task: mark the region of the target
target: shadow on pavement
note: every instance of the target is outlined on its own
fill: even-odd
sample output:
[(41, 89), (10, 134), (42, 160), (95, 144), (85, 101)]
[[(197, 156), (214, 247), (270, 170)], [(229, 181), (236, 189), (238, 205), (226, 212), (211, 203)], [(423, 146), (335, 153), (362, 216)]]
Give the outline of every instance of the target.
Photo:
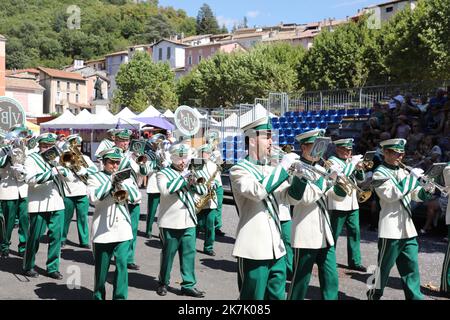
[(210, 259), (208, 258), (204, 259), (200, 259), (201, 264), (209, 268), (217, 270), (222, 270), (226, 272), (230, 272), (232, 273), (237, 272), (237, 262), (233, 261), (225, 260), (218, 260)]
[(0, 259), (0, 271), (1, 271), (13, 274), (22, 274), (23, 272), (22, 265), (23, 261), (22, 258), (14, 257), (11, 256), (12, 251), (10, 251), (10, 255), (8, 258), (4, 258)]
[(65, 260), (73, 261), (78, 263), (82, 263), (88, 265), (94, 265), (94, 260), (92, 251), (87, 249), (73, 250), (75, 249), (65, 249), (65, 248), (61, 250), (61, 258)]
[[(350, 272), (346, 272), (347, 275), (352, 279), (362, 282), (366, 284), (368, 279), (373, 274), (366, 273)], [(389, 288), (401, 290), (403, 290), (403, 287), (400, 278), (389, 277), (385, 290)]]
[(146, 241), (145, 240), (145, 244), (146, 246), (158, 249), (162, 249), (161, 244), (159, 239), (150, 239)]
[(92, 300), (93, 293), (94, 292), (84, 287), (76, 288), (72, 290), (68, 288), (67, 284), (46, 283), (42, 283), (37, 285), (37, 289), (35, 289), (36, 295), (41, 299), (46, 299), (69, 300)]
[(159, 281), (154, 277), (139, 273), (129, 271), (128, 274), (128, 283), (129, 287), (133, 287), (139, 289), (151, 291), (156, 291)]

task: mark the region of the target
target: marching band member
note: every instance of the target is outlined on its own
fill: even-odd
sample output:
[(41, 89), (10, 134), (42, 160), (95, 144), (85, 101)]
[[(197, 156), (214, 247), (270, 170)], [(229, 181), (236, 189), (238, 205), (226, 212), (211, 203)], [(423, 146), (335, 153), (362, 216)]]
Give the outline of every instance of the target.
[(101, 170), (103, 169), (102, 166), (101, 156), (100, 156), (103, 151), (113, 148), (115, 145), (114, 141), (115, 137), (115, 132), (116, 134), (117, 129), (112, 128), (112, 129), (107, 130), (107, 134), (106, 138), (101, 141), (95, 153), (95, 156), (97, 160), (99, 160)]
[[(450, 298), (450, 204), (447, 204), (446, 218), (446, 222), (448, 233), (447, 237), (449, 240), (447, 244), (447, 248), (444, 260), (441, 281), (440, 291), (441, 295), (445, 297)], [(444, 170), (443, 174), (446, 188), (447, 186), (447, 192), (450, 192), (450, 161)]]
[[(301, 160), (296, 169), (297, 172), (293, 179), (289, 192), (290, 197), (296, 201), (290, 202), (294, 205), (292, 221), (292, 246), (294, 250), (294, 273), (291, 286), (288, 295), (288, 300), (301, 300), (305, 299), (309, 285), (313, 265), (317, 264), (319, 272), (320, 291), (323, 300), (338, 300), (338, 276), (335, 251), (335, 245), (327, 205), (327, 196), (334, 196), (342, 198), (342, 191), (338, 191), (338, 187), (330, 188), (325, 177), (317, 172), (307, 172), (303, 167), (303, 162), (319, 171), (326, 172), (325, 168), (317, 164), (319, 158), (310, 156), (316, 138), (324, 136), (324, 130), (319, 129), (303, 133), (295, 137), (301, 146), (302, 153)], [(339, 168), (332, 166), (330, 176), (340, 174)]]
[[(24, 144), (22, 149), (17, 146), (10, 146), (9, 152), (0, 158), (0, 209), (3, 213), (5, 230), (3, 230), (5, 237), (0, 245), (1, 257), (9, 257), (9, 249), (11, 242), (11, 237), (14, 226), (16, 223), (16, 216), (19, 215), (19, 238), (18, 253), (22, 258), (25, 252), (29, 226), (28, 209), (28, 186), (25, 182), (25, 169), (23, 163), (28, 153), (28, 149)], [(11, 128), (9, 133), (17, 137), (16, 139), (25, 139), (22, 135), (27, 134), (27, 129), (20, 125)], [(20, 152), (21, 161), (13, 153)], [(12, 140), (8, 143), (14, 143)]]
[[(220, 167), (209, 159), (212, 151), (211, 145), (206, 144), (196, 149), (202, 158), (206, 160), (201, 169), (195, 171), (195, 179), (204, 179), (204, 184), (194, 184), (196, 195), (200, 198), (207, 196), (210, 191), (213, 197), (208, 201), (203, 209), (198, 213), (199, 217), (205, 229), (205, 238), (203, 250), (204, 254), (212, 256), (216, 255), (213, 249), (215, 238), (215, 223), (217, 215), (218, 199), (216, 192), (218, 185), (216, 178), (220, 171)], [(211, 179), (212, 181), (209, 187), (206, 185)]]
[(92, 233), (93, 251), (95, 263), (95, 281), (93, 298), (96, 300), (104, 300), (106, 294), (105, 289), (105, 285), (112, 257), (114, 256), (116, 268), (113, 285), (113, 299), (127, 299), (128, 295), (128, 276), (127, 263), (130, 247), (130, 243), (133, 238), (131, 218), (126, 203), (121, 203), (117, 197), (114, 197), (114, 193), (122, 188), (128, 192), (128, 196), (132, 196), (134, 188), (133, 182), (129, 179), (122, 181), (120, 187), (119, 182), (115, 177), (115, 173), (117, 172), (123, 156), (117, 148), (106, 150), (101, 154), (104, 168), (101, 172), (88, 176), (89, 196), (90, 200), (95, 206), (95, 210), (92, 223)]
[[(368, 270), (361, 264), (360, 242), (360, 234), (359, 207), (357, 195), (357, 191), (352, 187), (352, 193), (340, 201), (333, 197), (328, 197), (328, 208), (331, 212), (331, 223), (334, 239), (336, 244), (345, 224), (347, 231), (347, 247), (348, 265), (350, 269), (363, 272)], [(365, 176), (364, 171), (357, 165), (361, 163), (363, 156), (360, 155), (352, 156), (354, 138), (335, 140), (334, 142), (336, 155), (327, 159), (333, 164), (341, 167), (344, 175), (349, 179), (353, 179), (353, 174), (357, 181), (353, 180), (355, 183), (365, 181)]]
[[(52, 164), (42, 157), (41, 153), (46, 151), (56, 144), (56, 135), (52, 133), (43, 133), (36, 139), (39, 146), (40, 153), (32, 153), (25, 159), (25, 170), (26, 174), (25, 181), (29, 185), (28, 194), (29, 200), (28, 209), (30, 220), (30, 224), (29, 237), (27, 242), (23, 268), (26, 276), (36, 278), (39, 274), (34, 270), (35, 262), (35, 255), (39, 248), (39, 242), (40, 236), (45, 232), (46, 226), (49, 230), (48, 234), (49, 238), (47, 265), (47, 273), (49, 277), (60, 280), (63, 277), (59, 271), (62, 228), (62, 224), (64, 220), (64, 196), (63, 183), (74, 180), (71, 172), (63, 167)], [(59, 159), (57, 156), (54, 160), (57, 163)]]
[[(81, 176), (87, 181), (87, 175), (99, 172), (96, 166), (87, 155), (82, 155), (82, 157), (88, 166), (87, 168), (83, 167), (77, 172), (75, 172), (74, 182), (68, 182), (67, 185), (70, 189), (64, 188), (65, 194), (64, 200), (65, 210), (65, 218), (63, 228), (62, 242), (61, 246), (64, 248), (70, 225), (75, 210), (76, 211), (78, 235), (80, 247), (85, 248), (90, 248), (89, 243), (89, 230), (88, 222), (89, 200), (87, 194), (88, 191), (86, 183), (81, 180)], [(67, 136), (67, 143), (74, 143), (80, 154), (81, 154), (81, 150), (82, 138), (77, 134)]]
[[(215, 234), (220, 236), (224, 236), (226, 234), (221, 230), (222, 224), (222, 211), (224, 192), (221, 176), (220, 170), (217, 174), (216, 178), (217, 190), (216, 188), (217, 202), (217, 213), (215, 221)], [(218, 132), (214, 131), (208, 135), (207, 143), (212, 146), (212, 152), (210, 158), (210, 160), (217, 164), (219, 166), (223, 165), (223, 160), (221, 150), (220, 152), (219, 147), (220, 140)]]
[(144, 166), (139, 165), (133, 160), (131, 152), (128, 149), (130, 138), (132, 132), (129, 130), (118, 130), (114, 135), (115, 147), (122, 153), (122, 160), (118, 169), (120, 171), (131, 167), (131, 178), (133, 185), (133, 190), (129, 196), (128, 207), (131, 219), (133, 234), (133, 238), (130, 242), (130, 247), (127, 265), (128, 269), (135, 270), (139, 270), (140, 268), (135, 262), (135, 254), (137, 238), (137, 234), (140, 215), (140, 205), (142, 196), (138, 186), (138, 174), (141, 174), (141, 170), (145, 170)]
[(157, 289), (157, 294), (164, 297), (167, 293), (167, 288), (170, 282), (170, 274), (175, 254), (178, 252), (180, 261), (181, 275), (183, 280), (181, 284), (181, 291), (183, 295), (200, 298), (204, 297), (205, 293), (195, 288), (196, 283), (195, 268), (196, 242), (196, 235), (195, 230), (197, 222), (197, 216), (193, 196), (189, 188), (187, 179), (192, 174), (188, 169), (188, 165), (192, 156), (193, 152), (189, 145), (179, 143), (171, 146), (170, 151), (172, 163), (170, 167), (165, 168), (156, 174), (158, 186), (161, 195), (160, 208), (158, 220), (158, 225), (160, 229), (160, 237), (162, 245), (159, 279), (159, 285)]
[(239, 216), (233, 255), (238, 258), (238, 284), (241, 300), (285, 300), (286, 268), (286, 262), (285, 258), (286, 250), (283, 242), (279, 215), (277, 198), (283, 202), (287, 201), (288, 184), (281, 185), (290, 177), (287, 171), (298, 156), (294, 154), (288, 154), (283, 157), (281, 164), (276, 167), (270, 166), (270, 158), (272, 146), (271, 123), (270, 118), (265, 117), (251, 123), (242, 129), (248, 138), (248, 157), (230, 169), (230, 181)]
[(384, 161), (374, 172), (373, 179), (389, 178), (386, 182), (374, 189), (379, 197), (381, 209), (379, 222), (378, 261), (378, 267), (375, 274), (375, 284), (367, 293), (369, 300), (380, 300), (388, 280), (391, 269), (395, 263), (400, 274), (406, 299), (420, 300), (424, 298), (420, 290), (420, 278), (418, 260), (418, 252), (417, 233), (412, 219), (411, 206), (411, 200), (419, 202), (429, 199), (434, 186), (428, 184), (424, 187), (419, 187), (418, 180), (423, 174), (423, 170), (418, 168), (413, 169), (409, 172), (399, 166), (404, 155), (406, 139), (390, 139), (379, 143), (383, 147)]
[(160, 202), (160, 192), (157, 184), (156, 173), (169, 165), (170, 163), (167, 159), (171, 158), (166, 151), (158, 147), (160, 142), (165, 138), (163, 134), (157, 134), (152, 136), (149, 141), (152, 148), (151, 152), (149, 153), (150, 157), (150, 161), (147, 161), (148, 182), (147, 186), (148, 202), (147, 208), (146, 229), (146, 236), (151, 239), (152, 232), (152, 228), (158, 206)]

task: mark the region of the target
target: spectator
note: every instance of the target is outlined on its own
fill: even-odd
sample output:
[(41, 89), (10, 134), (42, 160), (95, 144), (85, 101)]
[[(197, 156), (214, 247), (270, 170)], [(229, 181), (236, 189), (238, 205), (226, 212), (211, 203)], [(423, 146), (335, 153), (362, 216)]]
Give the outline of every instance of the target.
[(404, 108), (407, 114), (414, 116), (419, 116), (421, 115), (421, 111), (419, 107), (412, 101), (412, 96), (411, 94), (407, 94), (405, 97), (405, 99)]
[(417, 121), (413, 121), (412, 125), (412, 129), (407, 138), (408, 143), (407, 144), (407, 156), (409, 155), (410, 156), (414, 154), (414, 153), (417, 149), (420, 142), (424, 137), (424, 133), (422, 132), (420, 122), (416, 120)]
[(403, 115), (399, 115), (396, 122), (395, 123), (391, 130), (391, 136), (397, 138), (407, 139), (411, 130), (411, 128), (407, 123), (407, 116)]
[(379, 136), (380, 133), (381, 135), (382, 130), (379, 123), (378, 118), (374, 117), (371, 117), (369, 120), (370, 130), (371, 134), (375, 136)]
[(428, 106), (428, 97), (425, 95), (424, 95), (420, 97), (420, 102), (417, 106), (420, 111), (421, 111), (422, 115), (426, 114)]
[(386, 115), (384, 119), (384, 123), (382, 127), (381, 125), (382, 132), (390, 132), (392, 128), (393, 124), (393, 123), (392, 119), (390, 115)]
[(373, 106), (372, 111), (370, 115), (371, 117), (375, 117), (377, 118), (380, 125), (383, 125), (384, 123), (384, 118), (385, 116), (382, 110), (382, 106), (379, 102), (375, 102)]
[(379, 135), (372, 132), (370, 124), (364, 123), (362, 129), (361, 135), (357, 146), (358, 152), (362, 154), (368, 151), (374, 150), (376, 147), (376, 143), (375, 141)]
[(450, 118), (448, 118), (445, 123), (443, 134), (438, 136), (438, 144), (441, 149), (442, 149), (443, 155), (443, 161), (447, 161), (446, 162), (450, 161)]
[(445, 91), (442, 89), (438, 89), (436, 93), (436, 96), (430, 99), (429, 104), (429, 108), (436, 107), (439, 109), (442, 109), (448, 100), (448, 97), (445, 96)]
[(444, 108), (439, 106), (440, 105), (436, 104), (432, 105), (430, 101), (430, 105), (427, 113), (428, 113), (426, 117), (426, 128), (425, 132), (432, 135), (437, 135), (441, 133), (442, 133), (444, 127), (445, 117)]

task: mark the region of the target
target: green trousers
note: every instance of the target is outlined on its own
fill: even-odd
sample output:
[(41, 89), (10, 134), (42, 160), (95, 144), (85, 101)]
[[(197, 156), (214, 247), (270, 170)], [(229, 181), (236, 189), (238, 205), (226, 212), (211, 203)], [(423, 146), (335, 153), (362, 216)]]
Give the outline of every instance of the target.
[(150, 237), (152, 233), (152, 227), (155, 217), (158, 206), (160, 202), (160, 194), (158, 193), (148, 193), (147, 217), (146, 220), (146, 234), (149, 238)]
[(338, 300), (338, 274), (336, 262), (335, 247), (333, 246), (328, 248), (316, 249), (294, 249), (294, 274), (288, 296), (288, 300), (304, 300), (306, 296), (310, 281), (313, 266), (316, 262), (318, 268), (319, 279), (321, 295), (323, 300)]
[(27, 242), (23, 268), (26, 271), (31, 270), (35, 265), (35, 256), (39, 248), (39, 242), (40, 238), (45, 232), (48, 227), (48, 232), (49, 242), (46, 266), (48, 274), (59, 271), (60, 257), (61, 245), (62, 227), (64, 219), (64, 210), (58, 210), (60, 211), (32, 213), (30, 215), (30, 224), (29, 237)]
[[(450, 240), (449, 240), (447, 245), (447, 248), (444, 260), (442, 273), (441, 280), (441, 286), (440, 288), (441, 292), (446, 293), (450, 293)], [(450, 239), (450, 225), (447, 226), (448, 230), (448, 240), (449, 238)]]
[(160, 236), (162, 247), (160, 266), (159, 282), (162, 284), (169, 285), (170, 281), (170, 275), (175, 255), (178, 250), (182, 280), (181, 287), (187, 289), (193, 288), (196, 284), (195, 269), (196, 239), (196, 235), (195, 228), (180, 229), (178, 230), (174, 229), (160, 228)]
[(20, 198), (22, 199), (10, 200), (4, 200), (0, 201), (1, 205), (1, 210), (3, 214), (4, 222), (4, 228), (3, 232), (5, 237), (0, 245), (0, 251), (3, 253), (9, 253), (9, 249), (11, 244), (11, 238), (17, 216), (19, 216), (19, 231), (18, 229), (19, 238), (18, 253), (24, 253), (26, 248), (26, 244), (27, 240), (29, 227), (28, 208), (28, 198)]
[(286, 260), (284, 256), (278, 259), (268, 260), (254, 260), (242, 258), (238, 258), (238, 286), (240, 293), (239, 300), (285, 300), (286, 270)]
[(380, 238), (378, 242), (378, 247), (379, 251), (378, 258), (378, 267), (376, 271), (374, 287), (368, 291), (367, 295), (369, 300), (379, 300), (383, 294), (385, 286), (387, 285), (390, 271), (396, 263), (400, 275), (406, 300), (422, 300), (423, 298), (422, 294), (420, 291), (420, 278), (418, 260), (418, 244), (416, 238), (402, 239), (399, 240)]
[(202, 220), (201, 224), (204, 226), (205, 233), (204, 250), (205, 251), (212, 251), (214, 246), (215, 236), (215, 224), (217, 213), (217, 209), (205, 209), (200, 212), (198, 216), (198, 220)]
[(116, 267), (113, 284), (113, 299), (116, 300), (122, 299), (123, 300), (127, 299), (128, 295), (128, 279), (127, 258), (130, 245), (128, 240), (123, 242), (109, 243), (94, 243), (93, 248), (95, 263), (95, 280), (93, 298), (95, 300), (105, 300), (106, 293), (105, 290), (105, 285), (112, 257), (113, 255), (115, 258), (115, 263)]
[(89, 245), (89, 225), (88, 221), (89, 201), (87, 196), (76, 196), (74, 197), (64, 197), (65, 213), (65, 219), (63, 229), (62, 242), (66, 242), (71, 221), (75, 210), (76, 212), (78, 234), (78, 237), (80, 245)]
[(347, 250), (348, 266), (361, 266), (360, 239), (360, 231), (359, 214), (359, 210), (351, 211), (342, 211), (334, 210), (331, 214), (330, 220), (334, 239), (336, 244), (339, 237), (345, 224), (347, 232)]
[(286, 274), (288, 278), (288, 279), (292, 276), (293, 270), (293, 250), (291, 246), (291, 231), (292, 221), (290, 220), (288, 221), (281, 221), (281, 225), (282, 237), (286, 250), (286, 256), (285, 254), (286, 264), (286, 269), (287, 273)]
[(130, 242), (128, 257), (127, 262), (128, 264), (132, 264), (135, 263), (135, 255), (137, 239), (137, 234), (139, 222), (140, 214), (140, 205), (138, 204), (134, 205), (132, 204), (128, 204), (129, 213), (130, 213), (131, 222), (133, 238)]
[(216, 189), (218, 204), (216, 212), (215, 225), (215, 229), (218, 230), (222, 227), (222, 209), (224, 194), (224, 190), (222, 186), (221, 186)]

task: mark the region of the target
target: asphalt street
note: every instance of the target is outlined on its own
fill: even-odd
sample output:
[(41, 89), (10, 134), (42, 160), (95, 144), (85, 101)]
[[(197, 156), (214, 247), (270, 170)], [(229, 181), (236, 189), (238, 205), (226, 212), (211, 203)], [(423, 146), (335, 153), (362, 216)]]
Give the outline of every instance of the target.
[[(58, 300), (73, 299), (91, 299), (94, 282), (94, 269), (92, 251), (78, 247), (78, 239), (75, 220), (70, 227), (67, 245), (61, 252), (61, 262), (60, 271), (64, 277), (63, 281), (54, 280), (45, 276), (45, 264), (47, 253), (47, 244), (44, 236), (36, 257), (36, 269), (41, 275), (37, 278), (27, 278), (22, 273), (22, 258), (17, 256), (17, 247), (18, 241), (17, 228), (13, 234), (10, 258), (0, 260), (0, 299), (54, 299)], [(205, 299), (216, 300), (236, 300), (238, 296), (236, 259), (231, 256), (238, 217), (233, 205), (224, 205), (222, 230), (227, 234), (223, 237), (217, 237), (215, 245), (216, 256), (212, 257), (202, 254), (203, 237), (202, 233), (197, 241), (196, 269), (197, 287), (207, 293)], [(142, 205), (136, 253), (136, 262), (142, 270), (129, 272), (129, 300), (151, 300), (168, 299), (172, 300), (191, 299), (181, 295), (180, 288), (181, 280), (178, 257), (176, 257), (172, 271), (171, 286), (167, 297), (160, 297), (156, 293), (160, 259), (160, 245), (157, 226), (153, 226), (153, 239), (144, 238), (146, 207), (147, 203), (146, 197)], [(426, 299), (441, 299), (436, 292), (427, 288), (429, 285), (439, 287), (442, 266), (446, 244), (440, 237), (419, 237), (420, 252), (419, 256), (422, 290)], [(337, 257), (339, 276), (339, 300), (366, 300), (367, 282), (371, 275), (346, 269), (347, 259), (345, 230), (337, 244)], [(361, 249), (364, 266), (376, 266), (377, 252), (377, 232), (367, 231), (367, 227), (363, 226), (361, 236)], [(389, 281), (383, 299), (398, 300), (404, 299), (400, 277), (395, 266), (391, 272)], [(307, 299), (320, 299), (319, 282), (315, 266), (308, 293)], [(107, 288), (107, 299), (111, 299), (114, 265), (111, 265)]]

